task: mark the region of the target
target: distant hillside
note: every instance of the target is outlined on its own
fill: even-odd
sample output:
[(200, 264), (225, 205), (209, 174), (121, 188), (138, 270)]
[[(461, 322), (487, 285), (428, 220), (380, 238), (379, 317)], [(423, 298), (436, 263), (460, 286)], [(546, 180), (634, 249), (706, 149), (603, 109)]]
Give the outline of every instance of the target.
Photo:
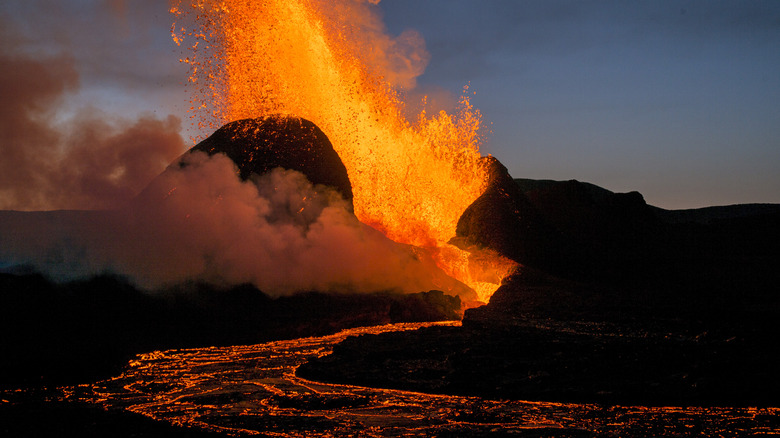
[[(741, 204), (721, 206), (714, 206), (692, 209), (669, 210), (649, 205), (651, 210), (657, 218), (666, 223), (671, 224), (693, 223), (708, 224), (715, 222), (749, 218), (768, 218), (772, 217), (780, 219), (780, 204), (751, 203), (749, 204)], [(518, 178), (515, 181), (520, 189), (525, 193), (555, 189), (566, 184), (576, 184), (585, 192), (589, 194), (596, 203), (605, 201), (612, 197), (626, 194), (612, 192), (591, 183), (574, 180), (563, 181), (542, 179), (542, 180)]]
[(520, 178), (515, 178), (514, 180), (523, 192), (527, 192), (535, 190), (543, 190), (558, 186), (564, 183), (574, 183), (578, 184), (589, 192), (591, 196), (603, 199), (616, 193), (590, 183), (573, 180), (564, 181), (544, 179), (540, 180)]
[(625, 285), (662, 286), (682, 290), (742, 290), (744, 294), (765, 293), (780, 279), (767, 266), (769, 260), (774, 260), (780, 247), (780, 204), (745, 204), (681, 210), (668, 210), (648, 205), (639, 192), (616, 193), (592, 184), (574, 180), (564, 181), (524, 179), (513, 179), (523, 196), (529, 201), (529, 209), (555, 230), (542, 244), (557, 249), (540, 263), (523, 263), (565, 278)]
[(653, 207), (659, 218), (668, 223), (691, 223), (710, 224), (715, 222), (750, 218), (772, 218), (780, 219), (780, 204), (736, 204), (738, 205), (715, 206), (693, 209), (669, 210)]

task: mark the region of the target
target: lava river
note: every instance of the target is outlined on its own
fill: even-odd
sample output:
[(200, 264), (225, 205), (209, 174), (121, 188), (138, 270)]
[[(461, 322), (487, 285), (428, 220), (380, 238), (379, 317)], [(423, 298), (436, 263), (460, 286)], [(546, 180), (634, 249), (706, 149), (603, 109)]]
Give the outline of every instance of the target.
[(488, 400), (476, 397), (449, 396), (331, 384), (309, 381), (295, 376), (296, 368), (310, 358), (329, 354), (335, 344), (350, 336), (414, 329), (435, 324), (456, 325), (460, 322), (443, 323), (410, 323), (350, 329), (328, 336), (278, 341), (255, 345), (160, 351), (139, 355), (127, 365), (120, 376), (97, 383), (61, 389), (63, 399), (94, 403), (110, 410), (127, 410), (164, 422), (237, 436), (261, 435), (266, 436), (481, 436), (491, 433), (514, 434), (521, 436), (720, 436), (724, 437), (780, 433), (780, 408), (654, 407)]

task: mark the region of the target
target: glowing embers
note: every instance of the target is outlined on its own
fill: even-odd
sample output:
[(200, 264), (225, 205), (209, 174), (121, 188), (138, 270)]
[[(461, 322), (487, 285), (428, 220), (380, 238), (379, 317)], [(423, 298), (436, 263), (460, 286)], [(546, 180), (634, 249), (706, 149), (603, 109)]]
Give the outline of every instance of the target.
[[(186, 10), (180, 6), (172, 9), (182, 22), (195, 17), (190, 30), (174, 25), (174, 39), (188, 43), (193, 53), (186, 59), (192, 67), (190, 81), (194, 94), (193, 111), (213, 129), (227, 122), (275, 113), (292, 114), (310, 120), (326, 133), (346, 167), (353, 189), (356, 216), (396, 241), (428, 249), (438, 266), (450, 275), (481, 292), (480, 299), (486, 300), (493, 291), (463, 275), (463, 255), (445, 245), (455, 234), (457, 222), (464, 210), (483, 192), (486, 181), (485, 171), (479, 164), (479, 152), (481, 116), (463, 95), (457, 115), (443, 112), (430, 116), (423, 111), (412, 124), (404, 115), (404, 105), (393, 85), (411, 86), (428, 58), (421, 40), (408, 33), (402, 40), (389, 37), (371, 4), (352, 1), (262, 0), (218, 0), (195, 2)], [(400, 57), (405, 62), (387, 63), (387, 59)], [(501, 263), (496, 272), (506, 271)], [(395, 70), (394, 64), (406, 66)], [(488, 265), (477, 270), (493, 269)]]

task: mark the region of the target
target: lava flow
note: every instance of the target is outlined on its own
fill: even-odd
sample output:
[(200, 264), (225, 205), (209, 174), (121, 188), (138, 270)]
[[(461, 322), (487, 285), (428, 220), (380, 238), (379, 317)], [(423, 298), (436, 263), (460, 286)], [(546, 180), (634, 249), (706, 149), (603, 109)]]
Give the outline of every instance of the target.
[(353, 187), (355, 215), (363, 222), (379, 230), (397, 242), (423, 247), (446, 273), (473, 288), (479, 301), (486, 302), (515, 264), (497, 255), (480, 250), (468, 252), (447, 243), (454, 237), (459, 216), (485, 190), (486, 176), (479, 154), (481, 117), (464, 92), (455, 116), (442, 111), (432, 116), (423, 110), (413, 123), (405, 116), (400, 89), (413, 85), (414, 77), (422, 72), (427, 57), (422, 40), (415, 32), (406, 32), (396, 39), (386, 36), (383, 25), (370, 5), (361, 0), (331, 1), (305, 0), (209, 0), (176, 5), (171, 10), (180, 22), (172, 27), (172, 35), (178, 45), (187, 40), (191, 55), (182, 61), (191, 64), (190, 88), (194, 90), (192, 116), (204, 128), (213, 128), (229, 121), (272, 114), (293, 114), (311, 120), (326, 133), (346, 167)]
[(438, 395), (415, 392), (309, 381), (296, 376), (297, 367), (311, 358), (329, 354), (337, 343), (351, 336), (374, 335), (390, 331), (404, 331), (432, 325), (453, 326), (452, 322), (411, 323), (349, 329), (329, 336), (284, 340), (255, 345), (155, 351), (136, 356), (119, 376), (96, 383), (62, 388), (60, 399), (98, 404), (108, 411), (122, 409), (162, 421), (228, 436), (297, 436), (316, 437), (352, 436), (373, 437), (400, 436), (545, 436), (568, 437), (617, 436), (625, 437), (668, 436), (682, 437), (713, 436), (729, 437), (765, 435), (774, 437), (780, 430), (780, 409), (769, 407), (654, 407), (601, 404), (582, 404), (509, 400), (493, 400), (471, 396)]

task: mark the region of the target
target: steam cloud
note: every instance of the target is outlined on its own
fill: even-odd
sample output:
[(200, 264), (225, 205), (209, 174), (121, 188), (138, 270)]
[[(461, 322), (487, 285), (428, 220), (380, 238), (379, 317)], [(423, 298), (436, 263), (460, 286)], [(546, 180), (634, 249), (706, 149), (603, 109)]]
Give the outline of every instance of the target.
[(109, 117), (92, 108), (82, 108), (69, 118), (62, 107), (65, 97), (79, 89), (79, 77), (74, 60), (66, 55), (33, 55), (13, 51), (15, 36), (4, 30), (0, 35), (0, 93), (4, 99), (0, 112), (0, 191), (0, 209), (17, 209), (21, 210), (75, 208), (83, 209), (114, 208), (128, 201), (185, 149), (179, 119), (173, 116), (161, 119), (145, 114), (134, 121)]
[(217, 284), (252, 283), (265, 292), (276, 295), (305, 290), (338, 291), (373, 291), (394, 289), (406, 292), (452, 288), (453, 282), (417, 256), (411, 248), (399, 245), (357, 220), (338, 193), (327, 187), (313, 186), (301, 173), (280, 169), (244, 182), (239, 180), (234, 163), (223, 155), (208, 156), (198, 152), (184, 156), (182, 166), (175, 163), (127, 207), (121, 210), (100, 212), (1, 212), (0, 219), (5, 230), (13, 229), (13, 233), (0, 233), (0, 262), (27, 265), (63, 280), (110, 272), (126, 275), (141, 287), (151, 289), (195, 279)]

